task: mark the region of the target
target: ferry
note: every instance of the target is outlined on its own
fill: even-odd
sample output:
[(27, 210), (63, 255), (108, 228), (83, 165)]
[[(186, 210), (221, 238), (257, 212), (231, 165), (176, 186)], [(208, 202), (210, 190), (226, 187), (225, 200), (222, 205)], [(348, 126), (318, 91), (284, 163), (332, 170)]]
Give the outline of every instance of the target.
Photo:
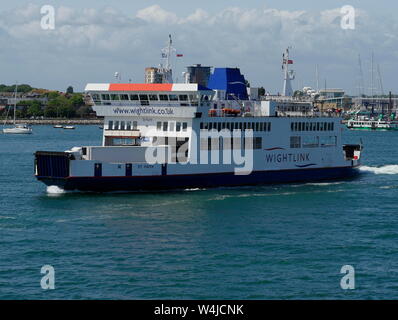
[(347, 121), (347, 128), (353, 130), (376, 130), (383, 131), (398, 130), (398, 121), (385, 120), (381, 119), (351, 119)]
[[(362, 144), (344, 145), (342, 141), (343, 122), (340, 117), (321, 113), (313, 108), (311, 103), (298, 101), (287, 95), (283, 97), (261, 97), (253, 90), (247, 89), (245, 78), (238, 68), (215, 68), (204, 83), (194, 83), (187, 77), (185, 83), (88, 83), (85, 90), (92, 100), (94, 110), (98, 116), (104, 117), (103, 139), (101, 146), (77, 146), (63, 152), (39, 151), (35, 152), (35, 177), (48, 186), (54, 185), (66, 190), (95, 191), (102, 192), (206, 188), (321, 181), (351, 178), (357, 175), (361, 160)], [(282, 63), (286, 69), (291, 62), (285, 55)], [(284, 88), (289, 92), (291, 83), (285, 83)], [(287, 76), (285, 82), (291, 79)]]

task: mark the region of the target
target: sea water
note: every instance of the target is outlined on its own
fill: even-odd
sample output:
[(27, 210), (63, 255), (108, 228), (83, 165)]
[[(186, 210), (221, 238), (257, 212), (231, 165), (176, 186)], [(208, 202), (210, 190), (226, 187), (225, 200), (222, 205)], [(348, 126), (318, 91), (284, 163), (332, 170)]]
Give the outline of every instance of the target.
[[(193, 189), (182, 191), (139, 193), (91, 193), (67, 192), (55, 187), (47, 187), (34, 179), (33, 153), (38, 150), (63, 151), (75, 146), (100, 144), (102, 133), (98, 126), (77, 126), (75, 131), (56, 129), (49, 126), (34, 126), (32, 135), (0, 135), (0, 299), (369, 299), (396, 299), (398, 290), (398, 132), (344, 132), (345, 142), (357, 143), (362, 139), (365, 146), (361, 174), (357, 179), (345, 181), (235, 188)], [(343, 290), (339, 284), (343, 276), (340, 272), (343, 265), (352, 265), (355, 270), (355, 290)], [(41, 267), (48, 264), (54, 268), (55, 290), (43, 290), (41, 286)]]

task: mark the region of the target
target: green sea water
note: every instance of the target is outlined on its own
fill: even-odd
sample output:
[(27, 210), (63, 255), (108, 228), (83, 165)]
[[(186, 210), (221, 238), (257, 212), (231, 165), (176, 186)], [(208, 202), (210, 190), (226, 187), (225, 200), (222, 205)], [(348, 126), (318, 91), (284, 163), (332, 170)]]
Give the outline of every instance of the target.
[[(76, 130), (55, 129), (49, 126), (33, 126), (34, 134), (23, 136), (0, 134), (0, 299), (396, 299), (398, 289), (398, 132), (343, 132), (346, 142), (358, 143), (361, 137), (365, 146), (361, 175), (353, 180), (334, 182), (164, 192), (158, 193), (48, 193), (45, 185), (36, 181), (33, 175), (33, 153), (38, 150), (62, 151), (79, 145), (97, 145), (101, 143), (101, 130), (96, 126), (77, 126)], [(342, 265), (352, 265), (355, 269), (355, 290), (343, 290), (340, 286)], [(43, 275), (39, 271), (44, 264), (55, 268), (55, 290), (43, 290), (39, 284)]]

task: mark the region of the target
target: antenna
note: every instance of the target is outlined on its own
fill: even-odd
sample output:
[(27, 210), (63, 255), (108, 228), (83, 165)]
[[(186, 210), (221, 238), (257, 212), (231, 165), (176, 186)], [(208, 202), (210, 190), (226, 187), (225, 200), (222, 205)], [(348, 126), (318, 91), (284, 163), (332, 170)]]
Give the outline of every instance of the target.
[(319, 91), (319, 75), (318, 64), (316, 64), (316, 89), (318, 93)]

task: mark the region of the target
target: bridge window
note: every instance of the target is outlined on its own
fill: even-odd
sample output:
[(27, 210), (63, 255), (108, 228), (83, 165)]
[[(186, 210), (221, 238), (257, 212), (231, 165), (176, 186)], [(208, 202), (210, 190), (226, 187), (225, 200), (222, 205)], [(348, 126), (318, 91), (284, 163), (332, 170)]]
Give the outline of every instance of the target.
[(169, 95), (161, 94), (159, 96), (160, 101), (169, 101), (168, 96)]
[(121, 121), (120, 126), (120, 130), (125, 130), (125, 121)]
[(149, 95), (149, 100), (152, 101), (158, 101), (158, 96), (153, 94), (151, 95)]
[(117, 94), (111, 94), (111, 100), (115, 101), (120, 100), (119, 95)]
[(136, 130), (138, 129), (138, 125), (137, 121), (133, 121), (133, 128), (131, 129)]
[(109, 102), (110, 98), (110, 95), (108, 94), (102, 94), (101, 96), (102, 100), (108, 100)]
[(170, 122), (169, 125), (169, 131), (173, 132), (174, 130), (174, 122)]
[(112, 129), (116, 130), (119, 130), (119, 121), (115, 121), (114, 128)]
[(108, 130), (112, 130), (113, 128), (113, 121), (109, 121), (108, 124)]
[(134, 101), (138, 101), (139, 100), (139, 96), (136, 94), (130, 94), (130, 100)]
[(120, 97), (120, 99), (124, 101), (128, 101), (129, 99), (129, 98), (128, 94), (121, 94)]
[(188, 123), (184, 122), (182, 124), (182, 131), (185, 132), (187, 131), (187, 124)]
[(179, 95), (179, 100), (182, 101), (188, 101), (188, 95)]
[(168, 122), (163, 122), (163, 131), (168, 131)]
[(172, 101), (178, 101), (178, 96), (173, 94), (172, 94), (170, 95), (169, 96), (169, 100)]
[(126, 124), (126, 130), (129, 130), (127, 131), (131, 130), (131, 121), (127, 121)]
[(162, 123), (161, 122), (157, 122), (157, 131), (160, 131), (162, 127)]
[[(180, 132), (181, 130), (181, 122), (177, 122), (176, 125), (176, 132)], [(200, 124), (203, 126), (203, 123)]]

